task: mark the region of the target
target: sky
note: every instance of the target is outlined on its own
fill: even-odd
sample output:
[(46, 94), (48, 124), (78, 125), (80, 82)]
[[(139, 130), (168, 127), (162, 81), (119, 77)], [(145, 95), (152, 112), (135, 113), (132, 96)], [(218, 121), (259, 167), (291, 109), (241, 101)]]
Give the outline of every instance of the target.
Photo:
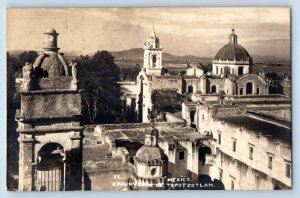
[(83, 54), (94, 52), (100, 50), (119, 51), (134, 48), (142, 48), (146, 39), (151, 33), (154, 24), (155, 30), (161, 41), (164, 51), (176, 55), (193, 55), (205, 57), (213, 56), (224, 44), (228, 43), (228, 37), (233, 26), (238, 37), (238, 43), (247, 49), (251, 55), (268, 55), (282, 57), (290, 57), (290, 8), (270, 7), (238, 8), (240, 7), (216, 8), (205, 7), (200, 8), (110, 8), (94, 9), (90, 8), (72, 9), (67, 8), (63, 9), (7, 9), (7, 50), (42, 50), (44, 38), (44, 33), (53, 28), (60, 33), (58, 40), (58, 44), (62, 51), (77, 51)]

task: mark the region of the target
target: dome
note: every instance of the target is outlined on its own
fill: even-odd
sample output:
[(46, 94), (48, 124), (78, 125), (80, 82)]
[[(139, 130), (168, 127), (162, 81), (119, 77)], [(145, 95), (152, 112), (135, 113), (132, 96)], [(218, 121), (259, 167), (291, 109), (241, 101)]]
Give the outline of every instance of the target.
[(149, 162), (162, 161), (166, 160), (166, 156), (163, 151), (160, 147), (142, 146), (137, 152), (135, 157), (136, 161), (140, 162), (149, 163)]
[(240, 61), (247, 61), (252, 62), (252, 59), (246, 49), (245, 49), (240, 45), (232, 43), (228, 43), (230, 44), (227, 44), (218, 51), (214, 59), (216, 60), (227, 61), (225, 60), (231, 61), (235, 61), (233, 60)]
[(67, 76), (68, 70), (67, 72), (68, 66), (62, 54), (54, 52), (50, 52), (52, 53), (43, 53), (38, 56), (33, 65), (34, 68), (37, 69), (41, 69), (42, 74), (40, 75), (43, 77), (52, 77), (63, 76)]
[(58, 35), (57, 31), (53, 28), (52, 28), (47, 32), (45, 32), (45, 34), (49, 34)]
[(217, 60), (224, 61), (248, 61), (250, 65), (251, 63), (252, 65), (252, 59), (247, 50), (237, 43), (237, 35), (234, 33), (234, 29), (232, 29), (232, 33), (229, 36), (229, 43), (224, 46), (219, 50), (214, 58), (214, 60), (219, 61)]

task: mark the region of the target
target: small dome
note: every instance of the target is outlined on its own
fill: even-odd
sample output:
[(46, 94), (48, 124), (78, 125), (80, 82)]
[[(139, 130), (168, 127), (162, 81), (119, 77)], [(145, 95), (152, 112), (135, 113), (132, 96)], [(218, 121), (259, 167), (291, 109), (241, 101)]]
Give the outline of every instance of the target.
[(141, 162), (147, 163), (155, 161), (162, 161), (166, 160), (166, 156), (163, 151), (160, 147), (142, 146), (137, 152), (135, 157), (136, 161)]
[[(45, 77), (47, 76), (50, 77), (66, 76), (68, 72), (68, 71), (65, 70), (69, 67), (68, 66), (63, 56), (58, 53), (46, 53), (48, 54), (42, 53), (44, 54), (39, 55), (35, 61), (33, 65), (34, 68), (38, 68), (42, 70), (43, 72), (42, 76)], [(47, 74), (44, 73), (46, 72)]]

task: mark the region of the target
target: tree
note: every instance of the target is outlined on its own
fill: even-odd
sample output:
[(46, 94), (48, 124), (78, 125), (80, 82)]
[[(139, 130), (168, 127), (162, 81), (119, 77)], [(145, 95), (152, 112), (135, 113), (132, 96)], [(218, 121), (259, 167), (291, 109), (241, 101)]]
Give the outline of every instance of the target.
[(97, 51), (93, 57), (86, 56), (82, 56), (77, 60), (78, 64), (78, 70), (80, 87), (84, 89), (83, 98), (85, 106), (84, 110), (85, 120), (88, 123), (112, 123), (119, 122), (123, 119), (122, 116), (122, 106), (120, 96), (121, 93), (119, 84), (117, 83), (120, 79), (120, 72), (119, 67), (115, 64), (113, 56), (109, 52), (105, 51)]
[(9, 55), (9, 62), (10, 67), (12, 67), (14, 71), (14, 74), (15, 78), (19, 78), (22, 77), (22, 68), (25, 64), (27, 62), (34, 63), (35, 59), (37, 58), (38, 54), (36, 51), (25, 51), (15, 56), (11, 55)]

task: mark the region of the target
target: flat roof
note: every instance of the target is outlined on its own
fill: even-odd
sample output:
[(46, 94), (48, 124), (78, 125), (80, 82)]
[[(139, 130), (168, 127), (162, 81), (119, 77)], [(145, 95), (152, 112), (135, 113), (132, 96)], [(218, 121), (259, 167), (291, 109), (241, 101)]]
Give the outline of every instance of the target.
[[(186, 140), (207, 139), (211, 137), (209, 137), (194, 131), (194, 128), (189, 127), (171, 126), (155, 126), (155, 127), (159, 132), (159, 137), (158, 141), (162, 142), (167, 141)], [(106, 134), (112, 135), (116, 140), (127, 140), (131, 142), (139, 142), (143, 144), (144, 144), (144, 130), (148, 127), (140, 127), (142, 128), (122, 129), (104, 130), (103, 133)]]
[(246, 115), (240, 114), (242, 115), (235, 115), (217, 118), (217, 119), (226, 122), (224, 123), (228, 123), (245, 128), (255, 133), (259, 133), (266, 137), (270, 137), (284, 142), (284, 143), (291, 144), (291, 130), (289, 127), (285, 127), (281, 126), (265, 121), (261, 119), (257, 119), (253, 117), (249, 117), (249, 116), (245, 114)]

